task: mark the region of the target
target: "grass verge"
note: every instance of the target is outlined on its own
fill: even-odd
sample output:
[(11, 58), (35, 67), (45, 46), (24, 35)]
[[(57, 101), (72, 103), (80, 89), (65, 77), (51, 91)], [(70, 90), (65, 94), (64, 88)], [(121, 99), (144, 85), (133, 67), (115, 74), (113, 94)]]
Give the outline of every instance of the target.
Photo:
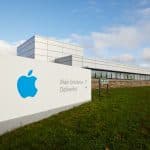
[(103, 149), (118, 150), (129, 150), (127, 149), (138, 150), (136, 149), (143, 150), (150, 149), (150, 87), (139, 87), (135, 88), (131, 88), (111, 89), (108, 95), (104, 91), (99, 99), (98, 95), (98, 91), (96, 90), (93, 91), (93, 98), (92, 102), (87, 103), (68, 111), (63, 112), (41, 121), (21, 128), (14, 131), (6, 134), (0, 137), (0, 150), (8, 150), (6, 149), (15, 150), (39, 150), (37, 149), (44, 150), (85, 150), (99, 150)]

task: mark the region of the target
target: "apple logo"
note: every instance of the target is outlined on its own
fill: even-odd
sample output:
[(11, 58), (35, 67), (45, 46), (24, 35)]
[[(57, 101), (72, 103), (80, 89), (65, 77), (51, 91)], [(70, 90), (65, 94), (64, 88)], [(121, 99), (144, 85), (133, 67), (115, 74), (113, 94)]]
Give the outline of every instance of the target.
[(19, 93), (22, 98), (33, 97), (35, 96), (38, 90), (37, 89), (35, 86), (35, 81), (38, 79), (34, 76), (32, 76), (32, 72), (34, 71), (31, 70), (29, 71), (27, 76), (20, 76), (18, 79), (17, 84), (17, 88)]

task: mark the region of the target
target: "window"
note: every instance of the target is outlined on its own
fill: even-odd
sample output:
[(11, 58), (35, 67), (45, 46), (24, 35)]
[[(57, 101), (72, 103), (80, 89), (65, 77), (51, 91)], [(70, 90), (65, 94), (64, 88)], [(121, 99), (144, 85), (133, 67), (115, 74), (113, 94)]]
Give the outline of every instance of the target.
[(121, 73), (121, 79), (124, 79), (124, 73)]
[(100, 72), (98, 71), (96, 71), (96, 78), (100, 78)]
[(107, 72), (107, 78), (110, 79), (112, 78), (112, 72)]
[(93, 71), (92, 69), (92, 78), (96, 78), (96, 71)]
[(128, 74), (126, 73), (124, 73), (124, 79), (128, 80), (126, 79), (128, 79)]
[(121, 79), (121, 73), (117, 73), (117, 79)]
[(92, 70), (92, 78), (99, 78), (97, 79), (102, 78), (115, 79), (130, 80), (150, 80), (150, 75), (135, 74), (130, 73), (116, 72), (111, 71), (113, 72), (109, 71), (100, 71)]
[(102, 78), (106, 78), (107, 74), (105, 71), (102, 71)]
[(116, 73), (114, 72), (112, 72), (112, 79), (116, 79)]

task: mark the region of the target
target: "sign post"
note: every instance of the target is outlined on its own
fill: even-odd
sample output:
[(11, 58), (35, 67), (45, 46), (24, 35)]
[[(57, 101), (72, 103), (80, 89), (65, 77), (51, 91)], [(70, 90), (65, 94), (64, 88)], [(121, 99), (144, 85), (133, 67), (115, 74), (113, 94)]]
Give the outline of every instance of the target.
[(100, 96), (101, 84), (101, 79), (99, 77), (99, 98)]
[(109, 80), (108, 79), (100, 78), (99, 79), (99, 95), (100, 97), (101, 89), (101, 85), (106, 85), (106, 91), (108, 94), (109, 86)]

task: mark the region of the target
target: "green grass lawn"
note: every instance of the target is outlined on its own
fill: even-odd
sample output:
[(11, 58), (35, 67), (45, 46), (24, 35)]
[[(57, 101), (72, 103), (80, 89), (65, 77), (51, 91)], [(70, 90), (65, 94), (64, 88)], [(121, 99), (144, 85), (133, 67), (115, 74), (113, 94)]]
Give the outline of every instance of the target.
[(93, 91), (93, 98), (92, 102), (87, 103), (68, 111), (63, 112), (49, 118), (33, 124), (23, 127), (12, 132), (6, 134), (0, 137), (0, 150), (19, 150), (39, 150), (37, 149), (46, 150), (102, 150), (106, 149), (115, 150), (129, 150), (127, 149), (136, 150), (141, 149), (146, 150), (150, 149), (150, 87), (136, 87), (138, 88), (133, 88), (111, 89), (108, 95), (107, 95), (104, 90), (99, 100), (98, 91)]

